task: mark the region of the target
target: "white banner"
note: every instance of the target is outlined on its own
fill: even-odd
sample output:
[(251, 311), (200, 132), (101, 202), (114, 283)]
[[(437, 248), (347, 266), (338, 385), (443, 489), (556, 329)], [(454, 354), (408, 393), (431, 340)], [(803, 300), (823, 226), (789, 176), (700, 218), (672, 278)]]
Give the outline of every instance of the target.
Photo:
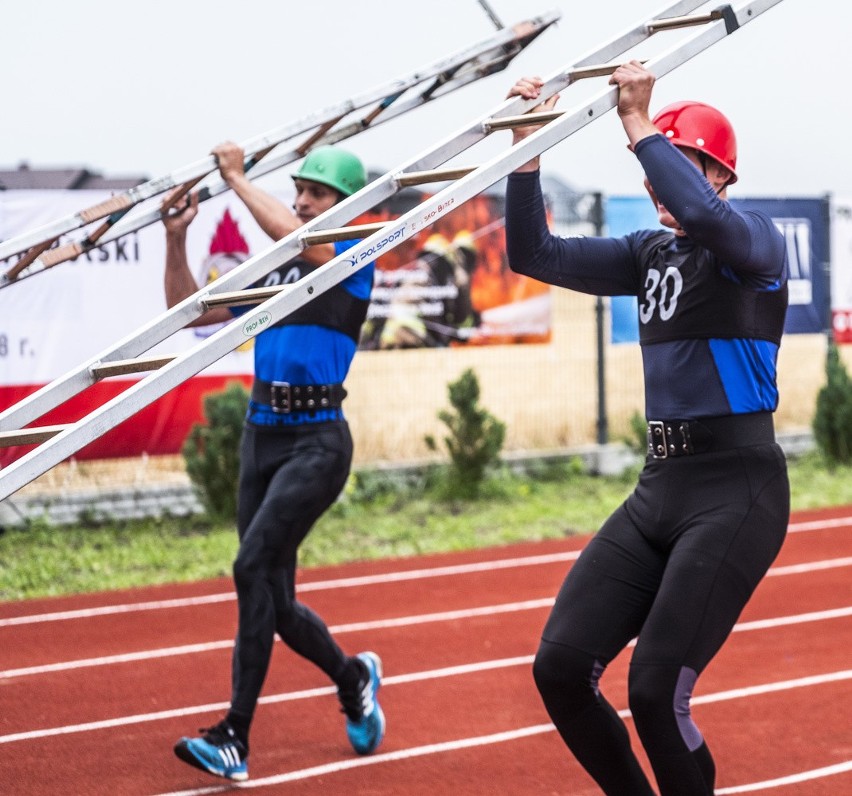
[[(77, 258), (0, 288), (0, 385), (44, 385), (127, 336), (166, 311), (163, 284), (165, 237), (163, 226), (157, 223), (103, 245)], [(188, 233), (188, 259), (199, 283), (215, 278), (272, 243), (233, 194), (224, 194), (203, 203)], [(21, 191), (0, 192), (0, 238), (8, 239), (105, 200), (110, 195), (101, 191)], [(206, 374), (252, 374), (251, 346), (233, 353), (208, 368)], [(182, 330), (151, 353), (180, 353), (198, 342), (198, 337), (212, 330), (203, 328)], [(81, 230), (62, 238), (60, 244), (81, 238)], [(5, 272), (17, 258), (0, 262), (0, 268)]]

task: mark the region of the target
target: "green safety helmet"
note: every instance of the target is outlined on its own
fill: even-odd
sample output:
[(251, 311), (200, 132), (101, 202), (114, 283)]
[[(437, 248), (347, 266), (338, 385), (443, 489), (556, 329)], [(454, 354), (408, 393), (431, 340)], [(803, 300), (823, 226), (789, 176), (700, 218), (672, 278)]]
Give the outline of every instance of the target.
[(331, 187), (348, 197), (363, 188), (367, 181), (365, 168), (359, 159), (349, 152), (336, 147), (325, 145), (311, 150), (296, 173), (291, 176), (295, 179), (302, 179), (317, 182)]

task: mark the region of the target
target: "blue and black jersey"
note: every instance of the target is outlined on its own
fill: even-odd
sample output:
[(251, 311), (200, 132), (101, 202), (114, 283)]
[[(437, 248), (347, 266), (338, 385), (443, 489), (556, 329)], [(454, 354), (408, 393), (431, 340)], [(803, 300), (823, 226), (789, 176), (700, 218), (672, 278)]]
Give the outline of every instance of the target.
[[(361, 325), (366, 317), (374, 276), (374, 267), (371, 263), (323, 293), (260, 334), (255, 339), (255, 378), (267, 382), (286, 382), (300, 385), (323, 384), (343, 384), (357, 349)], [(341, 418), (340, 408), (288, 415), (274, 414), (271, 407), (251, 401), (247, 418), (257, 425), (275, 425), (324, 421)], [(284, 264), (252, 287), (258, 287), (296, 282), (315, 267), (302, 260), (294, 260)], [(335, 242), (335, 257), (360, 241)], [(248, 308), (234, 307), (234, 314), (245, 312)]]
[(769, 411), (777, 408), (776, 363), (787, 304), (787, 265), (785, 241), (768, 216), (759, 212), (738, 212), (718, 197), (696, 167), (663, 136), (654, 135), (640, 141), (634, 149), (656, 194), (686, 232), (685, 238), (664, 230), (635, 232), (620, 238), (562, 238), (549, 232), (537, 172), (511, 174), (508, 186), (506, 222), (507, 247), (511, 269), (546, 282), (593, 295), (633, 295), (637, 297), (645, 382), (647, 418), (689, 419)]

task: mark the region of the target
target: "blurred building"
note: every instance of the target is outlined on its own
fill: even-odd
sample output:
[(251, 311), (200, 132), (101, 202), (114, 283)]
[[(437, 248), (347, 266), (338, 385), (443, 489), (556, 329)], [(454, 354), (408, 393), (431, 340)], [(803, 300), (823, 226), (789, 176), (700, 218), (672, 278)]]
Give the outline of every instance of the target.
[(125, 190), (145, 182), (149, 179), (146, 175), (106, 176), (83, 167), (33, 168), (26, 162), (22, 162), (15, 168), (0, 168), (0, 190)]

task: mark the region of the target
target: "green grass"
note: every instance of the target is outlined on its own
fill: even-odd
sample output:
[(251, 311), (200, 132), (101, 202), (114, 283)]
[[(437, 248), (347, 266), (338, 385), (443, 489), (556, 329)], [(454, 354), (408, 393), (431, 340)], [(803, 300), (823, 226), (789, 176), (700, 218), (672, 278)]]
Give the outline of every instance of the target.
[[(352, 480), (343, 497), (316, 525), (301, 549), (301, 566), (317, 566), (357, 560), (407, 556), (591, 533), (627, 495), (635, 482), (636, 471), (617, 477), (596, 477), (583, 474), (575, 463), (542, 466), (525, 476), (503, 473), (487, 482), (478, 499), (462, 501), (447, 498), (439, 482), (402, 487), (380, 476), (360, 474)], [(92, 527), (50, 527), (34, 522), (29, 528), (9, 530), (0, 537), (0, 600), (14, 600), (229, 576), (237, 540), (232, 525), (199, 518), (183, 519), (167, 518)], [(852, 503), (852, 467), (826, 468), (817, 455), (813, 454), (790, 461), (793, 510)]]

